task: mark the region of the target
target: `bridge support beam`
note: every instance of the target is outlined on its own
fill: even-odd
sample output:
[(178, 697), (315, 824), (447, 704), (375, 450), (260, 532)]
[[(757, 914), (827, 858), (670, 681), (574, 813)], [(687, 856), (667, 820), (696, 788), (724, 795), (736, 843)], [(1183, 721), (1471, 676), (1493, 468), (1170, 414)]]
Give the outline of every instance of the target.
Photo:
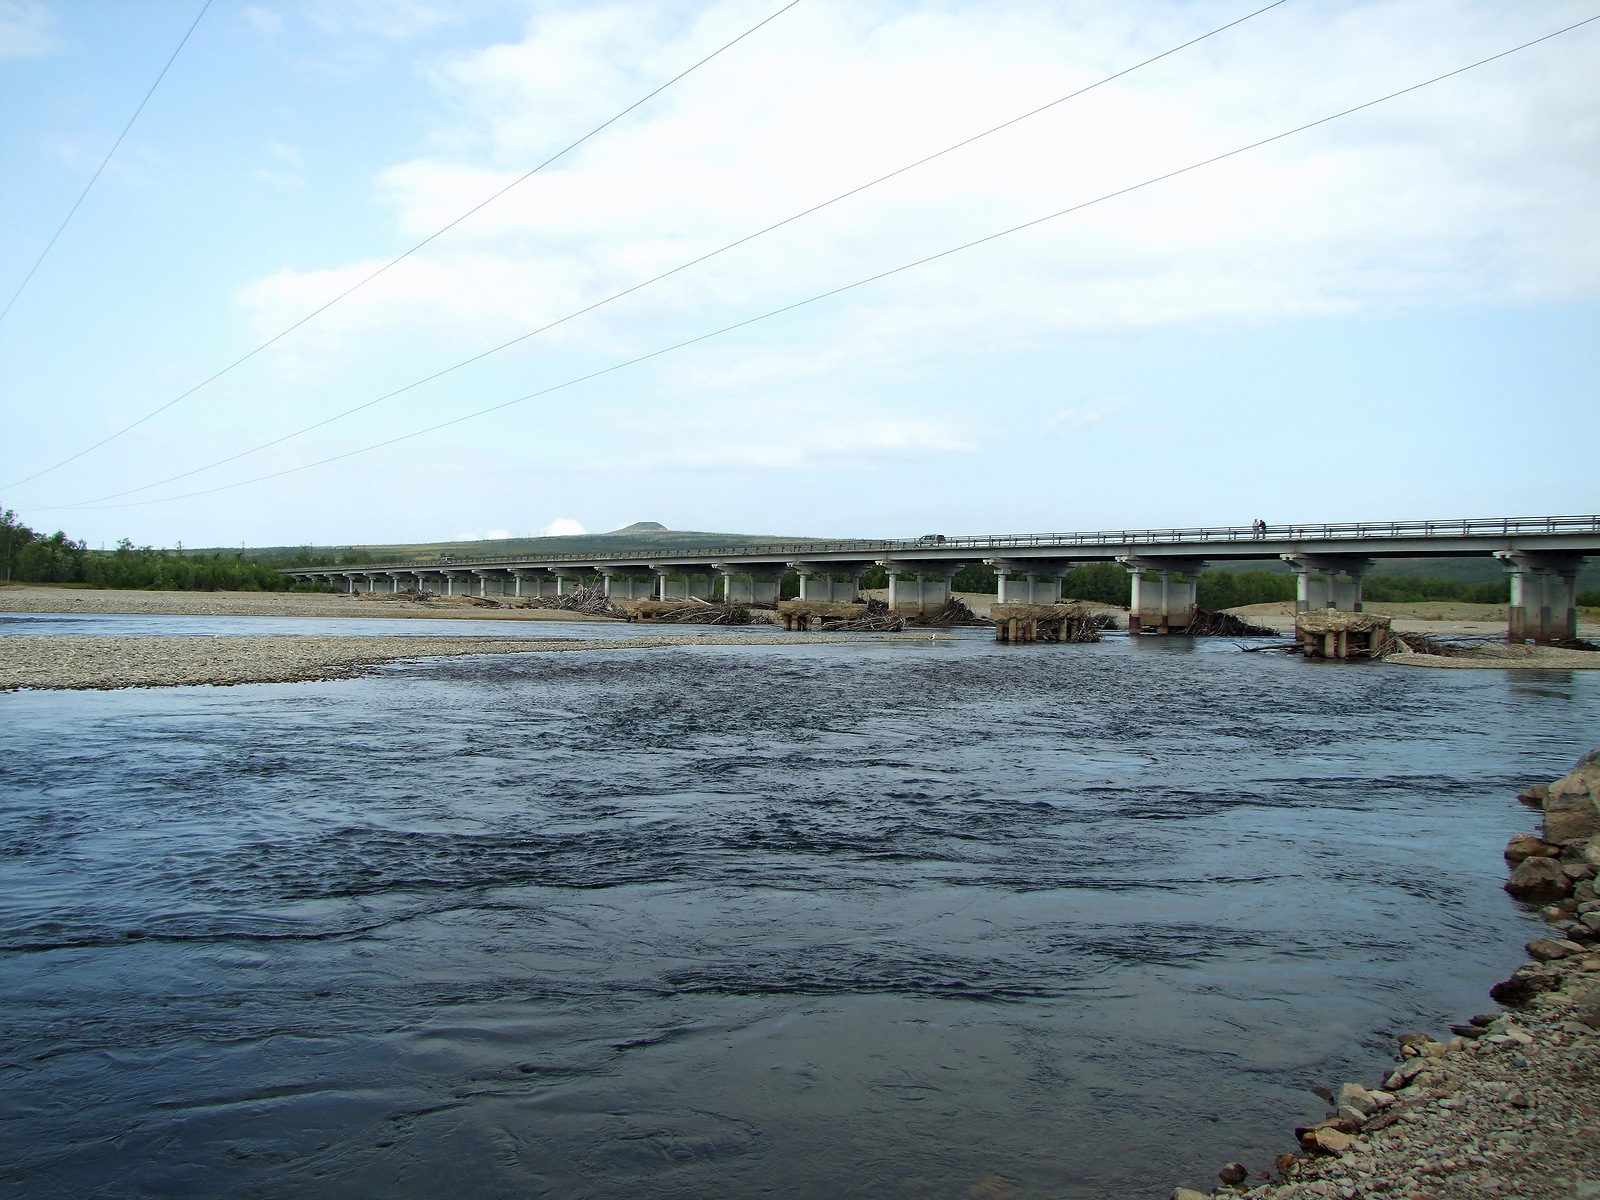
[[(1118, 558), (1130, 572), (1131, 591), (1128, 623), (1129, 635), (1138, 636), (1151, 626), (1159, 635), (1187, 629), (1193, 621), (1197, 605), (1197, 583), (1206, 561), (1198, 558), (1129, 556)], [(1182, 579), (1173, 578), (1181, 573)]]
[(1537, 644), (1577, 637), (1576, 577), (1584, 561), (1583, 555), (1545, 554), (1521, 551), (1499, 551), (1494, 554), (1506, 567), (1510, 575), (1507, 641), (1513, 644), (1522, 644), (1531, 639)]

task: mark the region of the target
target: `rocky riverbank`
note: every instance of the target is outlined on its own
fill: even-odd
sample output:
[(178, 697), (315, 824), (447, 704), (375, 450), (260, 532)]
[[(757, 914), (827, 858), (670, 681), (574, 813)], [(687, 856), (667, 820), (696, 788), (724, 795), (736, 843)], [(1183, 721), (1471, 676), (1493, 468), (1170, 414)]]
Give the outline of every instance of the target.
[[(283, 636), (275, 637), (49, 636), (0, 638), (0, 691), (27, 689), (88, 689), (291, 682), (351, 677), (384, 663), (430, 657), (518, 653), (547, 653), (699, 645), (745, 645), (847, 642), (857, 639), (842, 635), (722, 636), (700, 634), (587, 641), (549, 638), (348, 637)], [(930, 634), (884, 635), (880, 640), (912, 640), (926, 644)]]
[(1544, 904), (1543, 916), (1558, 928), (1528, 944), (1530, 960), (1490, 991), (1498, 1009), (1472, 1016), (1438, 1037), (1419, 1032), (1400, 1037), (1395, 1067), (1370, 1087), (1349, 1082), (1328, 1096), (1327, 1119), (1296, 1130), (1300, 1152), (1280, 1155), (1268, 1170), (1231, 1162), (1217, 1174), (1221, 1184), (1208, 1193), (1179, 1186), (1172, 1200), (1203, 1200), (1208, 1196), (1247, 1196), (1261, 1200), (1380, 1197), (1398, 1200), (1481, 1200), (1510, 1196), (1546, 1198), (1600, 1197), (1600, 971), (1600, 901), (1595, 878), (1600, 861), (1600, 750), (1595, 750), (1559, 781), (1526, 789), (1519, 798), (1545, 812), (1541, 833), (1514, 835), (1505, 856), (1514, 869), (1505, 889), (1520, 900)]

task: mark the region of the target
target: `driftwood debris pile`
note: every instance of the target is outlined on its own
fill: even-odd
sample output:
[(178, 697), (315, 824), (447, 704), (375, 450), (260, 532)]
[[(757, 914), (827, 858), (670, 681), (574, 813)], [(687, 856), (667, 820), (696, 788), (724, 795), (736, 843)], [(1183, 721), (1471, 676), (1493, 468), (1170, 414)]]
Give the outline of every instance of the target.
[(904, 616), (889, 609), (888, 604), (881, 599), (869, 598), (865, 601), (866, 614), (853, 618), (824, 620), (819, 628), (825, 632), (900, 632), (906, 628), (907, 622)]
[(1281, 636), (1278, 630), (1254, 624), (1243, 619), (1232, 613), (1196, 608), (1193, 618), (1184, 633), (1191, 636), (1254, 637), (1274, 637)]
[(558, 609), (590, 615), (617, 618), (626, 617), (626, 612), (612, 603), (601, 586), (582, 586), (564, 595), (552, 597), (527, 597), (519, 602), (519, 607), (530, 608)]
[[(681, 623), (729, 626), (748, 625), (758, 623), (748, 606), (740, 604), (691, 598), (671, 607), (651, 605), (648, 612), (640, 611), (638, 615), (643, 619), (656, 623)], [(636, 605), (636, 609), (642, 610), (644, 606)]]
[(951, 597), (938, 609), (931, 613), (925, 613), (911, 617), (909, 624), (926, 627), (985, 626), (992, 624), (989, 620), (979, 617), (961, 600)]

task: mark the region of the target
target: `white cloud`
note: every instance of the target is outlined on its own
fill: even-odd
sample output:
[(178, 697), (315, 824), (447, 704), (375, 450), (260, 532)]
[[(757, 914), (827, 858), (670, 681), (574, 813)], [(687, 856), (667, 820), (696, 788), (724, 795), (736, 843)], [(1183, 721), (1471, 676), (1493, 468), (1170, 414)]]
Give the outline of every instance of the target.
[(1069, 432), (1079, 430), (1099, 423), (1123, 410), (1128, 404), (1128, 398), (1116, 396), (1102, 396), (1060, 408), (1046, 419), (1047, 426)]
[[(778, 322), (807, 341), (764, 360), (798, 378), (819, 368), (949, 347), (953, 338), (1021, 343), (1059, 333), (1432, 303), (1571, 298), (1600, 292), (1600, 217), (1586, 172), (1600, 146), (1585, 31), (1384, 108), (886, 280)], [(1114, 3), (1078, 10), (970, 5), (932, 12), (821, 1), (796, 11), (448, 234), (414, 261), (322, 319), (330, 343), (422, 326), (473, 349), (545, 322), (1222, 21), (1221, 9), (1156, 4), (1131, 28)], [(605, 352), (654, 348), (670, 332), (696, 333), (1126, 186), (1392, 90), (1555, 27), (1577, 10), (1563, 1), (1534, 8), (1411, 2), (1282, 10), (574, 323), (540, 344), (580, 343)], [(377, 177), (405, 238), (425, 236), (748, 20), (747, 6), (716, 3), (679, 28), (650, 6), (560, 8), (535, 18), (521, 40), (451, 57), (432, 73), (453, 117), (437, 131), (441, 153), (393, 165)], [(265, 330), (376, 266), (363, 262), (312, 273), (286, 269), (243, 293)]]
[(0, 0), (0, 59), (44, 57), (59, 47), (59, 41), (50, 31), (52, 20), (51, 15), (44, 5), (30, 0)]
[(284, 27), (284, 21), (280, 13), (272, 9), (256, 6), (248, 6), (243, 11), (244, 18), (253, 31), (262, 36), (271, 37), (280, 34)]
[(575, 519), (562, 517), (556, 519), (539, 529), (540, 536), (563, 536), (582, 535), (587, 532), (583, 525)]

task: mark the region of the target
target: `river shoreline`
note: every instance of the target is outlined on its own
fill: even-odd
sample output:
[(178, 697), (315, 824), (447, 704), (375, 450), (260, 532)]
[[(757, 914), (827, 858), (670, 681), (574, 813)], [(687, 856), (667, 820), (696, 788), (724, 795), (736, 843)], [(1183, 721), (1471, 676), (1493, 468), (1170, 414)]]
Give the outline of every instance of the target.
[(1473, 1015), (1441, 1040), (1419, 1032), (1400, 1036), (1395, 1068), (1371, 1087), (1347, 1083), (1325, 1097), (1332, 1106), (1325, 1120), (1295, 1130), (1301, 1152), (1280, 1154), (1269, 1171), (1229, 1162), (1217, 1174), (1222, 1183), (1209, 1193), (1180, 1185), (1171, 1200), (1203, 1200), (1208, 1196), (1247, 1196), (1262, 1200), (1393, 1197), (1403, 1200), (1461, 1200), (1509, 1196), (1545, 1199), (1600, 1196), (1600, 1145), (1592, 1135), (1600, 1115), (1600, 911), (1594, 881), (1600, 854), (1600, 750), (1595, 750), (1560, 780), (1527, 788), (1519, 798), (1547, 812), (1543, 835), (1514, 834), (1505, 858), (1516, 868), (1505, 889), (1524, 902), (1551, 901), (1542, 911), (1547, 921), (1566, 926), (1527, 944), (1531, 959), (1490, 992), (1499, 1010)]

